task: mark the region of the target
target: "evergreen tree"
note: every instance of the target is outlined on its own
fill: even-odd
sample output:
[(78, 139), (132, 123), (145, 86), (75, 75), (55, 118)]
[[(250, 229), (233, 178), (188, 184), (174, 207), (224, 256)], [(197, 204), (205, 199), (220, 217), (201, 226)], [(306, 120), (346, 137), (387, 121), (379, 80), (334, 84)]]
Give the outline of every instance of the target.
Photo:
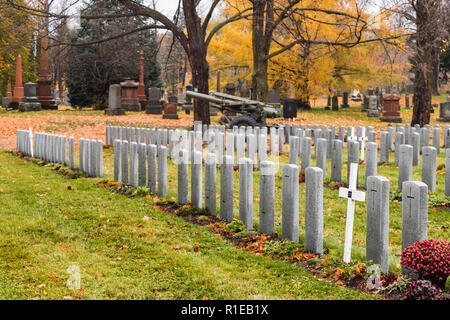
[[(158, 44), (155, 31), (151, 29), (145, 29), (139, 32), (130, 34), (106, 41), (99, 40), (111, 38), (148, 25), (148, 21), (142, 17), (129, 15), (125, 17), (81, 21), (79, 29), (72, 32), (71, 37), (71, 43), (85, 43), (89, 45), (71, 46), (67, 52), (68, 56), (68, 63), (66, 73), (66, 82), (69, 92), (69, 98), (72, 104), (81, 107), (87, 107), (91, 106), (97, 109), (103, 109), (107, 107), (108, 88), (110, 84), (118, 83), (128, 78), (138, 81), (139, 77), (139, 59), (142, 51), (144, 56), (144, 82), (147, 88), (151, 86), (161, 86), (160, 72), (161, 68), (156, 59)], [(115, 0), (105, 1), (90, 0), (84, 3), (85, 8), (81, 14), (88, 15), (123, 14), (128, 11)]]

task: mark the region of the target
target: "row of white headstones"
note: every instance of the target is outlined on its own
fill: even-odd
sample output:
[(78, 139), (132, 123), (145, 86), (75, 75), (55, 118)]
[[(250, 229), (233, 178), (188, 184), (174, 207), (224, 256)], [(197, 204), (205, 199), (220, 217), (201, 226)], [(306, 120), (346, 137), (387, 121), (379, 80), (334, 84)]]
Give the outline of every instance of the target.
[[(339, 188), (339, 196), (347, 199), (347, 214), (345, 234), (344, 253), (343, 260), (348, 263), (351, 258), (351, 251), (354, 217), (356, 201), (364, 202), (366, 194), (362, 191), (357, 190), (358, 163), (351, 163), (350, 167), (349, 184), (348, 188)], [(368, 139), (365, 134), (365, 129), (363, 126), (362, 130), (362, 134), (359, 138), (355, 136), (354, 128), (351, 130), (347, 140), (352, 141), (357, 141), (361, 143), (361, 159), (364, 159), (365, 149), (365, 144)], [(209, 142), (210, 135), (206, 134), (206, 141)], [(169, 140), (173, 133), (173, 132), (169, 132)], [(180, 134), (178, 135), (187, 137), (187, 134)], [(189, 149), (186, 143), (184, 149)], [(180, 140), (175, 138), (178, 142)]]
[[(358, 201), (365, 202), (365, 192), (357, 190), (357, 180), (358, 164), (352, 162), (350, 168), (349, 187), (347, 188), (340, 187), (339, 192), (339, 196), (348, 199), (346, 225), (344, 249), (344, 256), (343, 260), (346, 262), (350, 262), (353, 227), (355, 207), (355, 202)], [(32, 157), (33, 155), (33, 135), (30, 127), (30, 131), (18, 131), (18, 149), (29, 152)], [(367, 139), (365, 135), (365, 128), (363, 128), (363, 133), (361, 137), (355, 137), (353, 129), (347, 140), (360, 141), (361, 143), (361, 157), (363, 160), (364, 154), (364, 146)], [(29, 141), (25, 140), (22, 133), (27, 134)]]

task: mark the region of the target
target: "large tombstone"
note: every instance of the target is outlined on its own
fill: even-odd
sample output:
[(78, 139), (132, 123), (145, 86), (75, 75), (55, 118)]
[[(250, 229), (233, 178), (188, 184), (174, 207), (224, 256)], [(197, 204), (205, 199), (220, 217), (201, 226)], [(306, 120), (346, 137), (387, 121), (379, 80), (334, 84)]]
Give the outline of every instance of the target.
[(162, 114), (162, 109), (163, 109), (160, 101), (161, 99), (161, 91), (159, 88), (155, 87), (150, 87), (148, 91), (148, 99), (147, 103), (145, 107), (146, 114)]
[(127, 111), (141, 111), (141, 106), (137, 95), (138, 93), (138, 89), (139, 83), (129, 79), (125, 80), (125, 81), (120, 83), (121, 87), (121, 104), (123, 109)]
[(380, 116), (380, 121), (401, 123), (402, 122), (402, 118), (400, 117), (399, 106), (399, 102), (400, 98), (398, 95), (392, 94), (388, 94), (383, 96), (383, 110), (381, 118)]
[(450, 102), (448, 101), (446, 102), (444, 102), (440, 103), (440, 116), (436, 119), (439, 121), (446, 122), (450, 122)]
[(331, 102), (332, 109), (333, 111), (337, 111), (339, 110), (338, 97), (337, 95), (333, 95)]
[(23, 112), (36, 111), (40, 111), (41, 109), (41, 104), (40, 104), (36, 95), (36, 84), (31, 82), (27, 82), (24, 86), (24, 96), (21, 103), (19, 103), (19, 111)]
[(108, 104), (108, 108), (105, 109), (105, 115), (125, 115), (125, 112), (121, 105), (121, 86), (118, 84), (111, 84), (109, 88)]
[(283, 105), (283, 116), (285, 119), (296, 118), (297, 116), (298, 100), (292, 99), (285, 99)]
[(343, 92), (343, 101), (341, 107), (342, 108), (349, 108), (348, 99), (348, 92)]
[(368, 100), (367, 116), (370, 117), (379, 117), (379, 112), (377, 102), (377, 96), (375, 95), (369, 95)]
[(177, 112), (178, 100), (177, 96), (169, 96), (168, 101), (168, 102), (164, 104), (164, 110), (163, 119), (179, 119)]

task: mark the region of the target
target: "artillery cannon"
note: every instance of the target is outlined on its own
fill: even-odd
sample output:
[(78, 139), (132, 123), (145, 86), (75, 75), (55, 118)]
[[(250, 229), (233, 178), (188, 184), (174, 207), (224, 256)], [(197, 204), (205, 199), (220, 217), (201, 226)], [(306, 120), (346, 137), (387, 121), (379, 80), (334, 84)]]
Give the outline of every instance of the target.
[[(191, 91), (186, 91), (187, 96), (194, 98), (208, 101), (212, 107), (220, 110), (223, 114), (219, 121), (222, 125), (227, 125), (231, 128), (234, 126), (267, 126), (266, 121), (266, 117), (276, 117), (280, 116), (280, 111), (270, 105), (257, 101), (218, 92), (210, 91), (209, 95)], [(240, 114), (236, 116), (230, 115), (225, 112), (226, 111), (233, 114)]]

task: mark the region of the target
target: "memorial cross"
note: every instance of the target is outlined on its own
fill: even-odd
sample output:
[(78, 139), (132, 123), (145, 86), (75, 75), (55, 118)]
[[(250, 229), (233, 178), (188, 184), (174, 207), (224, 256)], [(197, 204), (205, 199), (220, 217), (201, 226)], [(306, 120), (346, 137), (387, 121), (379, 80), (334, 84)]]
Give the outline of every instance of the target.
[(355, 206), (355, 201), (365, 202), (365, 192), (359, 191), (356, 188), (357, 178), (358, 164), (354, 163), (351, 163), (350, 171), (350, 175), (349, 188), (345, 188), (341, 187), (339, 190), (339, 197), (348, 198), (347, 210), (346, 227), (345, 233), (344, 254), (343, 262), (350, 263), (351, 253), (352, 237)]

